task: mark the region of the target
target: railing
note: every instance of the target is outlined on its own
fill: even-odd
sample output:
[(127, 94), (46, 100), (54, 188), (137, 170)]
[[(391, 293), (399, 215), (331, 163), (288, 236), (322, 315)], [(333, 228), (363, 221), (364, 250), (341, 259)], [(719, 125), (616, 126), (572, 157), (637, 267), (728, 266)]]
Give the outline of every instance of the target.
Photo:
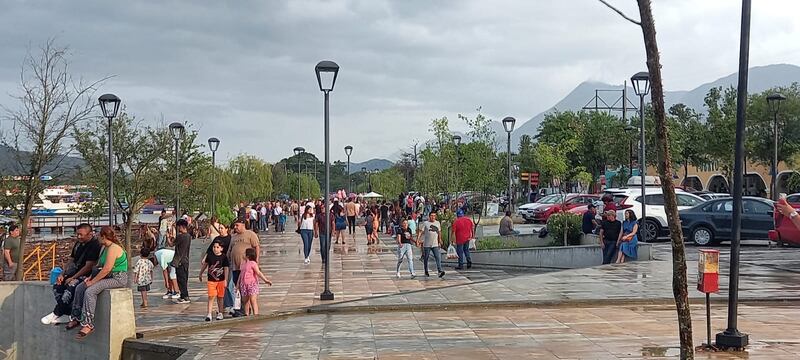
[(56, 242), (54, 242), (45, 250), (41, 250), (44, 248), (40, 245), (38, 245), (23, 259), (22, 264), (26, 264), (35, 254), (36, 258), (36, 261), (30, 264), (30, 267), (24, 271), (23, 278), (28, 279), (28, 274), (35, 270), (36, 270), (36, 277), (39, 281), (43, 281), (42, 262), (49, 254), (51, 257), (51, 269), (55, 268), (56, 264)]

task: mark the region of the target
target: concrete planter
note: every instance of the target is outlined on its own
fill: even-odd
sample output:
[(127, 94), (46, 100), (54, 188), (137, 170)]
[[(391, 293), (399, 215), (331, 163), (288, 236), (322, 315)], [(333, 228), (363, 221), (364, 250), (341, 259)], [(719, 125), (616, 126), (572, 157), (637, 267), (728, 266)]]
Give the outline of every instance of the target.
[[(597, 244), (592, 245), (520, 248), (515, 249), (474, 251), (470, 251), (473, 264), (502, 267), (541, 268), (565, 269), (591, 267), (602, 264), (602, 250)], [(639, 243), (638, 248), (638, 261), (653, 260), (651, 244)], [(452, 264), (455, 260), (448, 260)]]

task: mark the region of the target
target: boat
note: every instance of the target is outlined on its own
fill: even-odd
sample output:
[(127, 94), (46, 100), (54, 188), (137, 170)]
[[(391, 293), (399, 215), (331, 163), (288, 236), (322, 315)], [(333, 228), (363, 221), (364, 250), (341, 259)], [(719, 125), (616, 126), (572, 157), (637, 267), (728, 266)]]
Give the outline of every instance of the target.
[(73, 215), (80, 213), (86, 202), (92, 200), (85, 198), (86, 194), (79, 192), (70, 192), (61, 187), (50, 187), (38, 194), (37, 199), (33, 204), (32, 215), (37, 216)]

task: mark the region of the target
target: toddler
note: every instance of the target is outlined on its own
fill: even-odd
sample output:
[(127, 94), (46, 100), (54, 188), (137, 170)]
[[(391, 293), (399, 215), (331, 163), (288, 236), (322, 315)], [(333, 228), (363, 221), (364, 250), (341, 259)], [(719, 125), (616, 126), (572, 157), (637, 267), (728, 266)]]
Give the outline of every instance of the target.
[(150, 290), (150, 286), (152, 283), (152, 277), (154, 265), (151, 259), (149, 259), (150, 253), (150, 249), (145, 247), (140, 250), (140, 257), (135, 266), (133, 271), (134, 273), (134, 278), (133, 282), (137, 285), (137, 289), (141, 295), (142, 301), (141, 308), (148, 308), (147, 292)]
[(255, 249), (249, 247), (245, 253), (247, 261), (240, 266), (240, 273), (236, 287), (241, 295), (242, 308), (246, 315), (258, 315), (258, 304), (257, 300), (259, 292), (259, 287), (258, 278), (262, 280), (268, 285), (272, 285), (271, 280), (264, 275), (259, 268), (255, 260), (256, 256)]

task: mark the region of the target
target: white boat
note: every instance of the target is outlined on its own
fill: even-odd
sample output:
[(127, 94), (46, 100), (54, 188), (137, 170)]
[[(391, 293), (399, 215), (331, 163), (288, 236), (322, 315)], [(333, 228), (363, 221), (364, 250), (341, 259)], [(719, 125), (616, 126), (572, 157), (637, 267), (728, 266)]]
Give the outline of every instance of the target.
[(72, 193), (63, 188), (57, 187), (45, 188), (43, 192), (38, 194), (38, 199), (33, 203), (32, 214), (36, 216), (75, 215), (80, 212), (85, 201), (81, 196), (81, 193)]

